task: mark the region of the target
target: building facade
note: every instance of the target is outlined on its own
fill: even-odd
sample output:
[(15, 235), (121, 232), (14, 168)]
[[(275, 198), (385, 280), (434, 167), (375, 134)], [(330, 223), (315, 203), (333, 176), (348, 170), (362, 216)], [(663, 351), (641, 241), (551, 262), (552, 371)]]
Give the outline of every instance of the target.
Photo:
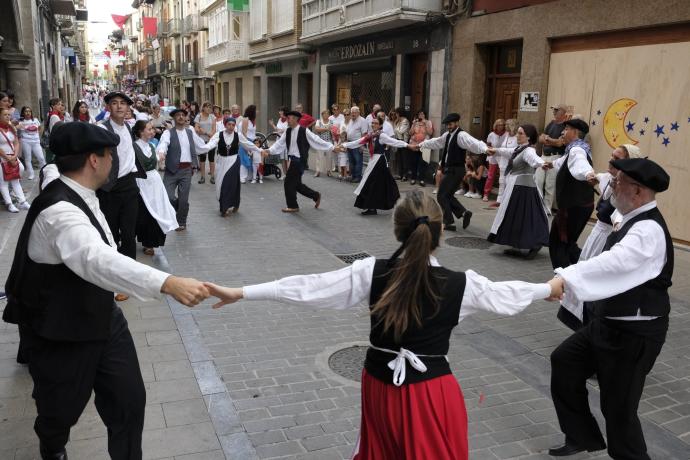
[(690, 217), (690, 209), (684, 202), (690, 180), (690, 161), (687, 152), (690, 147), (690, 59), (690, 3), (672, 0), (611, 2), (603, 0), (581, 0), (575, 7), (571, 1), (474, 0), (471, 15), (458, 20), (453, 31), (453, 55), (449, 107), (461, 113), (463, 127), (476, 136), (485, 138), (495, 118), (517, 118), (520, 122), (533, 124), (542, 129), (551, 118), (550, 106), (563, 103), (590, 124), (594, 165), (597, 170), (605, 170), (612, 149), (623, 143), (637, 144), (644, 154), (663, 165), (671, 175), (671, 189), (658, 198), (673, 237), (690, 242), (690, 231), (685, 224)]

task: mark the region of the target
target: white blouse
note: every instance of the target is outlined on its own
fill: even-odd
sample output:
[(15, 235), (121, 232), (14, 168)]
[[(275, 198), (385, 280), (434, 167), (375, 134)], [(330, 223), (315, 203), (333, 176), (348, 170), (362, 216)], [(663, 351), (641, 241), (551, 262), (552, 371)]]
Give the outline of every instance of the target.
[[(388, 145), (392, 147), (403, 148), (408, 148), (408, 143), (401, 140), (396, 139), (385, 133), (382, 131), (379, 135), (379, 143), (384, 145)], [(367, 142), (369, 136), (365, 136), (357, 140), (343, 143), (342, 146), (348, 149), (353, 149), (359, 147)]]

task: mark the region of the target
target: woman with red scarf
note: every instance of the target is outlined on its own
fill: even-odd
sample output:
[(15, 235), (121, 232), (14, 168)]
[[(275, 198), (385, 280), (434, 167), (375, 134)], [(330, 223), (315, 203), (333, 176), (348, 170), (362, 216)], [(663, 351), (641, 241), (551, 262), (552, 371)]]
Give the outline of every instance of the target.
[(357, 140), (343, 143), (338, 147), (340, 151), (357, 148), (364, 144), (368, 144), (371, 157), (361, 182), (354, 192), (357, 197), (354, 206), (364, 210), (361, 215), (377, 215), (377, 209), (387, 210), (392, 209), (400, 196), (397, 185), (388, 168), (388, 161), (384, 154), (386, 145), (399, 148), (408, 148), (408, 143), (391, 137), (382, 132), (384, 118), (378, 117), (372, 120), (372, 132)]
[(17, 130), (21, 141), (22, 153), (25, 167), (27, 171), (29, 180), (33, 180), (35, 176), (32, 163), (32, 157), (37, 159), (39, 170), (46, 164), (43, 151), (40, 142), (40, 131), (41, 123), (38, 119), (34, 117), (31, 107), (25, 106), (21, 109), (19, 122), (17, 126)]
[[(28, 210), (30, 206), (24, 195), (20, 182), (21, 166), (19, 159), (21, 153), (21, 149), (16, 131), (10, 121), (11, 117), (9, 108), (0, 108), (0, 162), (2, 165), (2, 170), (0, 173), (0, 193), (9, 212), (18, 213), (19, 209)], [(12, 186), (13, 191), (19, 202), (18, 209), (13, 203), (9, 191), (9, 186)]]
[(89, 123), (93, 123), (95, 122), (91, 116), (89, 112), (88, 106), (85, 101), (78, 101), (74, 106), (72, 111), (72, 115), (73, 121), (77, 121)]

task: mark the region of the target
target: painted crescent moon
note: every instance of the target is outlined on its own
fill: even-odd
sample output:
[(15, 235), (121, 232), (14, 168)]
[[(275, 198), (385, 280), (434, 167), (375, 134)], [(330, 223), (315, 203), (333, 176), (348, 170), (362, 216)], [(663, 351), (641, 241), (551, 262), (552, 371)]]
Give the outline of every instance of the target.
[(626, 130), (625, 123), (628, 113), (637, 103), (636, 101), (628, 98), (621, 98), (612, 103), (607, 110), (604, 117), (603, 126), (603, 134), (609, 146), (615, 148), (623, 144), (631, 144), (635, 145), (639, 142), (629, 137)]

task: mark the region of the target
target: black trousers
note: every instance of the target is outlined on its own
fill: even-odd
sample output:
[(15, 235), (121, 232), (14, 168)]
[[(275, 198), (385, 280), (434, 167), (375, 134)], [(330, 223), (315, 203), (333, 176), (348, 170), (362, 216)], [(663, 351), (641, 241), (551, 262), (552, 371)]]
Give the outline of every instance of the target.
[(445, 225), (450, 225), (454, 224), (454, 220), (453, 215), (459, 219), (466, 211), (465, 207), (458, 201), (454, 194), (458, 189), (465, 174), (465, 169), (457, 167), (449, 167), (445, 169), (443, 178), (439, 186), (437, 194), (437, 200), (443, 211), (443, 220)]
[(95, 391), (95, 407), (107, 428), (109, 454), (113, 460), (137, 460), (142, 458), (142, 436), (146, 398), (145, 389), (132, 337), (120, 308), (113, 306), (110, 335), (107, 341), (81, 342), (67, 342), (47, 340), (32, 334), (26, 343), (30, 358), (29, 370), (34, 383), (33, 396), (35, 400), (38, 414), (34, 426), (42, 445), (50, 452), (59, 452), (69, 440), (70, 428), (76, 424), (91, 396)]
[(138, 199), (139, 191), (134, 174), (129, 174), (119, 179), (111, 191), (107, 192), (100, 190), (97, 191), (101, 209), (107, 221), (120, 253), (136, 260), (136, 228), (138, 208)]
[(299, 158), (290, 157), (288, 170), (284, 182), (284, 189), (287, 207), (295, 209), (299, 207), (297, 200), (297, 192), (315, 201), (320, 194), (302, 183), (303, 165)]
[(564, 209), (558, 209), (557, 213), (552, 222), (549, 238), (549, 253), (553, 268), (565, 267), (578, 262), (581, 250), (577, 244), (578, 239), (585, 227), (594, 209), (593, 205), (581, 207), (572, 207)]
[(601, 409), (606, 421), (606, 429), (609, 455), (615, 459), (649, 459), (646, 446), (637, 411), (646, 376), (651, 370), (664, 342), (668, 325), (668, 318), (664, 317), (650, 321), (623, 321), (596, 318), (573, 334), (556, 348), (551, 356), (552, 373), (551, 391), (560, 426), (566, 437), (566, 441), (587, 448), (604, 447), (604, 441), (599, 427), (590, 410), (586, 385), (586, 380), (596, 373), (599, 382), (601, 399)]

